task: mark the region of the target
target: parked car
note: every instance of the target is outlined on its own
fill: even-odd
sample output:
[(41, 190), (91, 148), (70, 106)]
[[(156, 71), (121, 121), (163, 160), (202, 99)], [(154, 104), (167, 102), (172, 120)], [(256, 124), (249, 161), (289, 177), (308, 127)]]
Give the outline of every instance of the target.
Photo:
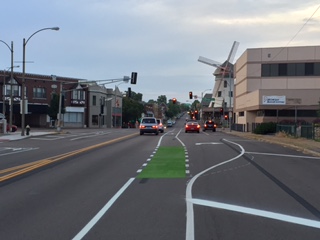
[(159, 132), (163, 133), (164, 131), (164, 127), (161, 119), (157, 119), (158, 127)]
[(140, 135), (143, 135), (145, 133), (155, 133), (153, 134), (158, 135), (159, 133), (158, 124), (156, 118), (152, 117), (144, 117), (146, 118), (142, 118), (141, 121), (139, 129), (140, 129)]
[(170, 120), (168, 120), (167, 123), (167, 127), (172, 127), (173, 126), (173, 122)]
[(215, 121), (210, 120), (206, 120), (203, 126), (203, 131), (210, 130), (212, 130), (214, 133), (216, 130), (217, 125), (213, 122)]
[(201, 128), (199, 123), (195, 121), (188, 121), (185, 126), (185, 130), (186, 134), (188, 132), (198, 132), (198, 133), (200, 132), (200, 128)]

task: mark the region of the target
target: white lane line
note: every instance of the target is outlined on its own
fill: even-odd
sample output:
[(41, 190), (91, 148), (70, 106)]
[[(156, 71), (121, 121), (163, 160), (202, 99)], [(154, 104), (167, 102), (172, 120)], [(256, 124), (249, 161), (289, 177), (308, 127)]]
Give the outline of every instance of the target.
[(73, 141), (81, 139), (94, 137), (99, 136), (106, 135), (112, 132), (97, 132), (93, 135), (87, 135), (74, 138), (70, 139), (70, 141)]
[(94, 217), (73, 239), (74, 240), (81, 240), (94, 226), (109, 209), (121, 195), (130, 185), (135, 179), (136, 178), (132, 178), (128, 180), (123, 186), (107, 203)]
[(268, 153), (252, 152), (246, 152), (246, 153), (254, 155), (254, 154), (259, 155), (263, 155), (278, 156), (285, 157), (300, 158), (318, 159), (320, 159), (320, 157), (305, 156), (301, 155), (292, 155), (280, 154)]
[(223, 144), (220, 142), (204, 142), (202, 143), (195, 143), (196, 146), (203, 145), (210, 145)]
[(12, 150), (12, 152), (9, 152), (0, 154), (0, 156), (2, 156), (14, 154), (25, 152), (35, 150), (40, 148), (25, 148), (21, 150)]
[(187, 216), (186, 223), (186, 240), (194, 240), (194, 214), (193, 203), (189, 200), (192, 199), (192, 188), (194, 183), (197, 179), (199, 177), (209, 171), (217, 167), (233, 161), (241, 157), (245, 152), (244, 148), (240, 145), (236, 143), (223, 139), (223, 140), (236, 145), (241, 149), (241, 153), (235, 157), (226, 161), (222, 162), (207, 169), (199, 173), (192, 178), (191, 179), (188, 184), (186, 190), (186, 199), (188, 199), (188, 201), (186, 201), (187, 205), (187, 211), (186, 218)]
[(232, 211), (246, 214), (258, 216), (277, 220), (296, 224), (301, 225), (308, 226), (306, 227), (320, 228), (320, 222), (318, 221), (302, 218), (273, 212), (256, 209), (233, 205), (217, 202), (199, 199), (187, 199), (187, 201), (189, 201), (194, 204), (204, 206)]

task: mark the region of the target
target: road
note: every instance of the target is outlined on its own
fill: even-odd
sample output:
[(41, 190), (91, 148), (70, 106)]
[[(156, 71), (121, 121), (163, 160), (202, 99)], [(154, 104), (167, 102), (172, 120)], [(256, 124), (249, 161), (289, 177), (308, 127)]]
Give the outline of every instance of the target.
[(65, 134), (37, 137), (0, 144), (0, 161), (1, 177), (32, 167), (32, 171), (0, 182), (0, 239), (170, 239), (309, 239), (320, 239), (320, 191), (318, 185), (319, 181), (320, 163), (319, 158), (304, 155), (294, 150), (276, 145), (255, 140), (246, 139), (219, 131), (215, 132), (184, 133), (182, 118), (171, 128), (167, 128), (164, 134), (139, 136), (136, 129), (86, 130), (73, 130)]

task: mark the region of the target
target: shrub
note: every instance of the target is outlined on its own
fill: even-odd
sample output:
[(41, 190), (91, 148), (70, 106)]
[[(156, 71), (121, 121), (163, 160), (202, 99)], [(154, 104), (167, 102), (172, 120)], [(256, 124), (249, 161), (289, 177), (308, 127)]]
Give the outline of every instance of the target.
[(262, 134), (275, 133), (276, 131), (276, 123), (271, 122), (269, 123), (262, 123), (255, 128), (254, 133), (257, 134)]

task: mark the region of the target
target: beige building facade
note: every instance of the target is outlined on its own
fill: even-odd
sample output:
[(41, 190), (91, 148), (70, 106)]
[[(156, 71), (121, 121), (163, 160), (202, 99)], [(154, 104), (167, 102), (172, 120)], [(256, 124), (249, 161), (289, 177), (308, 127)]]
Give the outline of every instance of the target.
[(317, 113), (319, 109), (320, 85), (320, 46), (304, 46), (300, 47), (266, 48), (247, 49), (236, 62), (235, 66), (234, 101), (234, 111), (233, 115), (235, 124), (244, 125), (246, 131), (252, 131), (253, 126), (257, 123), (268, 122), (276, 122), (278, 123), (287, 122), (298, 124), (302, 122), (312, 123), (317, 117)]

